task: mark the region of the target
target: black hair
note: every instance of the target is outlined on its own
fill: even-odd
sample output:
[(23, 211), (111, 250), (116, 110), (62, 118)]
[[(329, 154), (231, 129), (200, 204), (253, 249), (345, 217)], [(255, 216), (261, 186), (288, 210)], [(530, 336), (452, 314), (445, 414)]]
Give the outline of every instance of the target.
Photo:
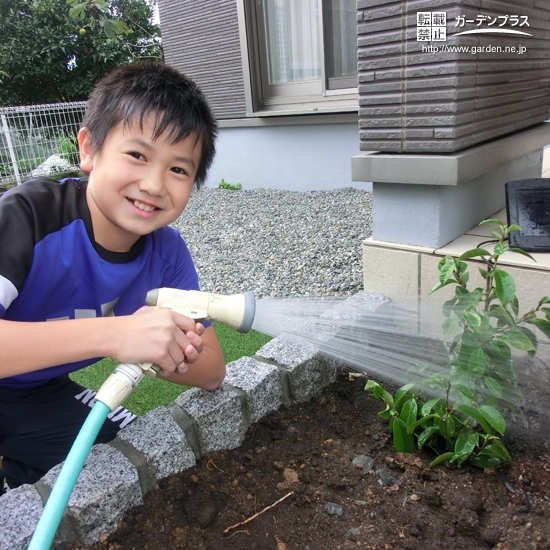
[(99, 153), (109, 132), (121, 122), (126, 126), (137, 120), (142, 128), (145, 120), (151, 114), (155, 117), (153, 139), (168, 131), (168, 138), (174, 144), (195, 133), (195, 144), (201, 142), (201, 157), (195, 180), (198, 189), (204, 181), (215, 154), (215, 140), (217, 136), (217, 124), (203, 93), (193, 81), (175, 69), (156, 63), (139, 63), (119, 67), (101, 79), (90, 94), (82, 125), (88, 129), (94, 153)]

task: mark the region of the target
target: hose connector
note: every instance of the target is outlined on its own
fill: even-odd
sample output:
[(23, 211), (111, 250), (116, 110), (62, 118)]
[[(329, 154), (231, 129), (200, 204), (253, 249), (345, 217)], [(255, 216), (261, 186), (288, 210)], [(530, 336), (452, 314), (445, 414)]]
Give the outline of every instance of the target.
[(121, 405), (144, 375), (144, 371), (138, 365), (126, 363), (122, 363), (117, 366), (115, 370), (105, 381), (100, 388), (95, 398), (98, 401), (100, 401), (109, 407), (112, 412)]

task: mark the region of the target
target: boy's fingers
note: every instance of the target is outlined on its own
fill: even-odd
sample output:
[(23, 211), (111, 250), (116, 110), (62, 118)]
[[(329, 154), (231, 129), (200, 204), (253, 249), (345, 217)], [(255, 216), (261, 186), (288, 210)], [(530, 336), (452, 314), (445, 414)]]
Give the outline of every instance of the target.
[(176, 371), (180, 374), (184, 374), (188, 371), (188, 367), (186, 363), (184, 362), (182, 362), (179, 366), (178, 364)]
[(197, 326), (201, 323), (196, 323), (193, 319), (177, 312), (171, 311), (172, 315), (172, 319), (179, 328), (181, 330), (185, 332), (192, 331), (196, 332)]

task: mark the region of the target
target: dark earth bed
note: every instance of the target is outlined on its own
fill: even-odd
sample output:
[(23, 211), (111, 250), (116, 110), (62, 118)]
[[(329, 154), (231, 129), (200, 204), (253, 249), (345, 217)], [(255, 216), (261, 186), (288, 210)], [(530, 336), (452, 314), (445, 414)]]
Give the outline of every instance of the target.
[[(377, 416), (381, 403), (369, 397), (363, 389), (367, 378), (354, 378), (345, 373), (313, 401), (272, 413), (250, 429), (242, 446), (236, 450), (211, 453), (194, 468), (162, 482), (160, 488), (147, 494), (143, 505), (128, 512), (115, 533), (103, 536), (100, 542), (88, 548), (80, 544), (64, 545), (62, 550), (169, 550), (174, 549), (213, 550), (329, 550), (357, 548), (398, 550), (429, 549), (472, 550), (494, 548), (515, 550), (550, 549), (550, 452), (545, 447), (532, 451), (517, 438), (506, 441), (515, 460), (514, 466), (497, 471), (485, 471), (471, 467), (452, 468), (447, 465), (428, 469), (432, 457), (422, 453), (407, 455), (396, 453), (389, 439), (386, 422)], [(360, 456), (373, 458), (373, 466), (365, 457), (363, 469), (352, 462)], [(231, 528), (271, 506), (250, 522)]]

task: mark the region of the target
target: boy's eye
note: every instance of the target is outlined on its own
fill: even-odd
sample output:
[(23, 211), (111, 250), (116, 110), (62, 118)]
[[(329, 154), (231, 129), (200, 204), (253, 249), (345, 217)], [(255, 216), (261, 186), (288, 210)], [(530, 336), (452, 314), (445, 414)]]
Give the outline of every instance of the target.
[(178, 167), (173, 167), (171, 170), (177, 174), (187, 176), (188, 174), (188, 173), (185, 169)]
[(145, 160), (145, 158), (141, 153), (132, 151), (132, 152), (127, 153), (131, 156), (139, 160)]

